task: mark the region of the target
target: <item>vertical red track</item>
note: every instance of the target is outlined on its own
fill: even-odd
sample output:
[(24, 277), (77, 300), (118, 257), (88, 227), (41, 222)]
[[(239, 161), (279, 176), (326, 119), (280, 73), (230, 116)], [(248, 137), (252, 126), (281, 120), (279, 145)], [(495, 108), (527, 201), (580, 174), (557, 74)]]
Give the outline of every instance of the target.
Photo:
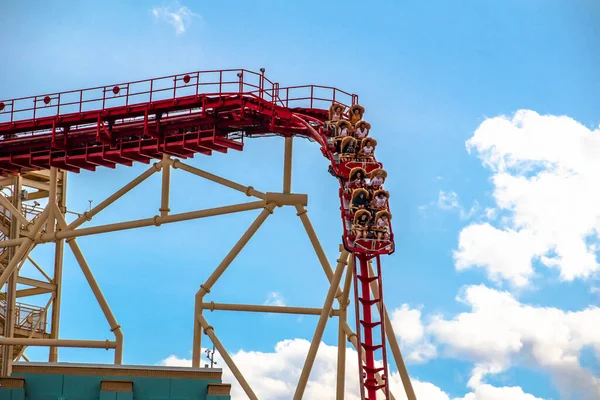
[[(362, 254), (354, 255), (354, 277), (356, 325), (357, 338), (359, 343), (358, 349), (359, 365), (361, 398), (367, 400), (376, 400), (379, 392), (383, 394), (385, 399), (389, 399), (388, 371), (384, 319), (380, 317), (383, 304), (383, 297), (380, 259), (376, 257), (377, 264), (376, 275), (371, 275), (369, 266), (370, 258)], [(375, 298), (371, 292), (371, 284), (375, 280), (379, 285), (379, 297)], [(376, 351), (381, 350), (382, 361), (383, 365), (379, 367), (375, 365)], [(373, 305), (379, 314), (379, 320), (374, 320)], [(381, 373), (382, 384), (377, 381), (376, 374)], [(364, 353), (364, 363), (360, 353)]]

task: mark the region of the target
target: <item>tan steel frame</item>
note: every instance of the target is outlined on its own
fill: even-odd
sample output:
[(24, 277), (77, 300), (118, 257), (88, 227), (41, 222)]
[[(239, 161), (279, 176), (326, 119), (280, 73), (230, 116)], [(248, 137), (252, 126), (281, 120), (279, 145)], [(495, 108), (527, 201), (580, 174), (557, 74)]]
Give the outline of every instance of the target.
[[(331, 267), (306, 211), (308, 196), (291, 192), (292, 170), (292, 138), (285, 138), (284, 153), (283, 192), (279, 193), (264, 193), (199, 169), (165, 155), (162, 160), (153, 164), (150, 168), (70, 224), (65, 221), (65, 191), (63, 187), (61, 199), (56, 197), (58, 176), (63, 175), (63, 186), (66, 181), (66, 174), (52, 167), (49, 177), (49, 203), (34, 225), (25, 232), (0, 242), (0, 248), (14, 248), (10, 262), (0, 276), (0, 286), (4, 286), (28, 256), (33, 247), (42, 243), (56, 243), (54, 290), (52, 292), (52, 339), (28, 339), (8, 337), (0, 338), (0, 345), (51, 346), (49, 361), (57, 361), (57, 347), (115, 348), (115, 364), (121, 364), (123, 347), (123, 334), (86, 261), (76, 241), (77, 237), (136, 228), (252, 210), (263, 210), (206, 281), (200, 287), (195, 296), (193, 353), (192, 367), (201, 367), (202, 330), (208, 336), (249, 398), (258, 399), (255, 394), (203, 315), (203, 310), (219, 310), (318, 315), (319, 319), (293, 399), (298, 400), (302, 398), (328, 319), (333, 316), (339, 317), (338, 336), (338, 361), (336, 391), (336, 400), (344, 400), (344, 386), (346, 349), (345, 340), (349, 341), (359, 351), (356, 335), (348, 324), (347, 313), (353, 270), (351, 254), (340, 245), (340, 254), (335, 271)], [(329, 282), (330, 286), (322, 308), (232, 304), (219, 304), (204, 301), (205, 296), (276, 207), (294, 206)], [(60, 287), (62, 271), (62, 247), (65, 240), (70, 247), (110, 325), (115, 341), (67, 340), (58, 338), (58, 325), (60, 314)], [(170, 214), (169, 201), (171, 168), (179, 169), (257, 198), (258, 201), (176, 214)], [(86, 228), (78, 228), (152, 175), (162, 170), (162, 181), (160, 214), (150, 218), (116, 223)], [(387, 335), (408, 399), (417, 400), (389, 317), (384, 307)], [(372, 285), (371, 289), (377, 297), (379, 288), (376, 280)], [(12, 359), (8, 359), (8, 371), (4, 375), (9, 375)], [(332, 309), (336, 298), (340, 309)], [(346, 274), (341, 288), (342, 276), (346, 269)]]

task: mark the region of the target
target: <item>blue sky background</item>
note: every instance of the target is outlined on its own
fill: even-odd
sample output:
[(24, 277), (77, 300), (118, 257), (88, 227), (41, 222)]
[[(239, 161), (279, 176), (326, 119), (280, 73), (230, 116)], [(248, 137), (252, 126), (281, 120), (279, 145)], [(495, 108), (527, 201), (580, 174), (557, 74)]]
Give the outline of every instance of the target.
[[(0, 99), (76, 89), (204, 69), (243, 68), (254, 70), (265, 67), (269, 78), (283, 85), (323, 84), (358, 93), (379, 144), (376, 154), (389, 172), (388, 182), (397, 241), (397, 253), (384, 259), (386, 301), (390, 310), (406, 303), (449, 317), (468, 308), (454, 300), (462, 285), (488, 282), (481, 270), (455, 271), (452, 255), (459, 232), (467, 223), (457, 212), (422, 206), (437, 202), (439, 191), (456, 192), (466, 210), (477, 200), (481, 210), (492, 205), (490, 175), (476, 156), (467, 154), (465, 143), (484, 119), (526, 108), (542, 114), (567, 115), (592, 128), (600, 123), (598, 109), (600, 46), (600, 3), (593, 0), (545, 0), (378, 2), (269, 1), (185, 2), (197, 15), (179, 36), (171, 25), (154, 19), (150, 9), (168, 4), (151, 1), (68, 2), (56, 1), (0, 2), (0, 23), (4, 37), (0, 42)], [(155, 364), (170, 354), (190, 358), (194, 293), (259, 212), (228, 216), (84, 238), (78, 240), (126, 336), (125, 363)], [(224, 302), (265, 303), (270, 292), (280, 292), (288, 305), (321, 306), (328, 284), (293, 209), (277, 209), (206, 299)], [(293, 191), (309, 194), (309, 215), (332, 263), (336, 260), (340, 231), (336, 182), (327, 172), (327, 163), (314, 143), (295, 139)], [(276, 342), (289, 338), (311, 338), (316, 318), (215, 313), (207, 315), (223, 343), (233, 352), (242, 348), (270, 352)], [(280, 191), (283, 139), (248, 139), (243, 153), (197, 157), (188, 163), (264, 191)], [(70, 252), (66, 251), (61, 335), (66, 338), (108, 338), (111, 334)], [(68, 209), (84, 212), (90, 199), (96, 204), (147, 168), (144, 164), (70, 175)], [(589, 282), (560, 283), (552, 271), (542, 270), (535, 289), (520, 294), (520, 302), (575, 311), (599, 301), (589, 290)], [(176, 170), (173, 174), (172, 212), (179, 212), (245, 201), (244, 196)], [(160, 175), (155, 176), (94, 219), (94, 224), (155, 216), (160, 203)], [(419, 379), (432, 382), (453, 396), (463, 396), (473, 363), (447, 358), (438, 358), (421, 365), (409, 365), (410, 372)], [(559, 396), (546, 373), (526, 367), (513, 369), (499, 379), (545, 399)], [(61, 349), (61, 360), (110, 362), (113, 353)], [(331, 326), (323, 340), (334, 345), (337, 330)], [(30, 355), (45, 357), (43, 350), (30, 349)], [(44, 249), (38, 249), (38, 258), (49, 260)], [(256, 324), (246, 330), (242, 323)]]

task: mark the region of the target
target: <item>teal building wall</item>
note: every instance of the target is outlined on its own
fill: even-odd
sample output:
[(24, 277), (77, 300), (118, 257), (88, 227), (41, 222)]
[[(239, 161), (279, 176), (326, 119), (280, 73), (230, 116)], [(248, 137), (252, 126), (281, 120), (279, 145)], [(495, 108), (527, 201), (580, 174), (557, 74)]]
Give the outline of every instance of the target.
[[(65, 369), (65, 364), (37, 363), (33, 366), (29, 364), (16, 365), (10, 380), (0, 388), (0, 400), (231, 400), (230, 395), (219, 394), (230, 385), (223, 385), (220, 378), (221, 370), (209, 369), (192, 369), (161, 367), (137, 367), (127, 366), (123, 367), (69, 364)], [(128, 388), (115, 391), (103, 389), (107, 382), (122, 381)], [(195, 371), (197, 376), (193, 376)]]

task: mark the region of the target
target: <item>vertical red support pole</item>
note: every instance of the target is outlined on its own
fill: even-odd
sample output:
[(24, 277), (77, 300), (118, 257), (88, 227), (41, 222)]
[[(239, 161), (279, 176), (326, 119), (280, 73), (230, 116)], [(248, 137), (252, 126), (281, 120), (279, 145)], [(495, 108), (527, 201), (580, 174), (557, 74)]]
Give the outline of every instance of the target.
[[(369, 324), (373, 323), (372, 312), (371, 295), (370, 286), (367, 282), (361, 281), (360, 293), (363, 300), (361, 307), (362, 307), (363, 321), (365, 325), (364, 334), (365, 359), (366, 373), (365, 382), (376, 382), (375, 375), (373, 371), (375, 368), (375, 355), (373, 349), (373, 331)], [(361, 257), (359, 259), (360, 276), (364, 278), (369, 277), (368, 259)], [(367, 399), (372, 400), (376, 400), (376, 390), (374, 390), (368, 386), (367, 389)]]
[(357, 258), (355, 254), (353, 254), (354, 262), (354, 272), (353, 277), (354, 283), (355, 305), (356, 327), (357, 351), (358, 356), (359, 376), (359, 383), (361, 398), (363, 400), (365, 399), (364, 386), (365, 376), (365, 372), (363, 366), (363, 362), (362, 357), (364, 349), (362, 343), (363, 343), (362, 339), (361, 312), (359, 297), (359, 281), (358, 277), (359, 273), (359, 263), (357, 262)]
[(199, 93), (200, 77), (200, 72), (197, 72), (196, 77), (196, 95), (197, 97)]
[[(355, 259), (355, 275), (354, 280), (356, 321), (357, 319), (357, 336), (359, 352), (359, 362), (361, 399), (370, 400), (376, 400), (379, 391), (383, 391), (385, 399), (389, 399), (389, 390), (386, 345), (383, 318), (373, 321), (373, 309), (374, 304), (379, 309), (383, 309), (383, 303), (382, 290), (377, 299), (372, 296), (370, 284), (377, 280), (381, 291), (381, 267), (377, 256), (377, 270), (376, 275), (370, 275), (369, 256), (360, 253)], [(376, 353), (377, 349), (382, 349), (383, 367), (376, 367), (375, 362)], [(382, 374), (381, 378), (382, 382), (378, 383), (377, 376), (378, 372)], [(380, 333), (375, 337), (376, 326), (380, 328)], [(364, 362), (360, 354), (364, 352)], [(377, 341), (380, 337), (381, 342)]]
[(56, 119), (54, 119), (52, 125), (52, 139), (51, 146), (53, 149), (56, 145)]
[(262, 100), (264, 97), (264, 93), (263, 95), (264, 89), (264, 72), (261, 72), (261, 74), (259, 80), (259, 96)]
[(97, 124), (96, 141), (101, 142), (102, 142), (101, 137), (101, 126), (102, 122), (100, 114), (98, 115)]
[(144, 136), (148, 135), (148, 121), (149, 115), (148, 108), (146, 107), (144, 115), (144, 123), (143, 134)]

